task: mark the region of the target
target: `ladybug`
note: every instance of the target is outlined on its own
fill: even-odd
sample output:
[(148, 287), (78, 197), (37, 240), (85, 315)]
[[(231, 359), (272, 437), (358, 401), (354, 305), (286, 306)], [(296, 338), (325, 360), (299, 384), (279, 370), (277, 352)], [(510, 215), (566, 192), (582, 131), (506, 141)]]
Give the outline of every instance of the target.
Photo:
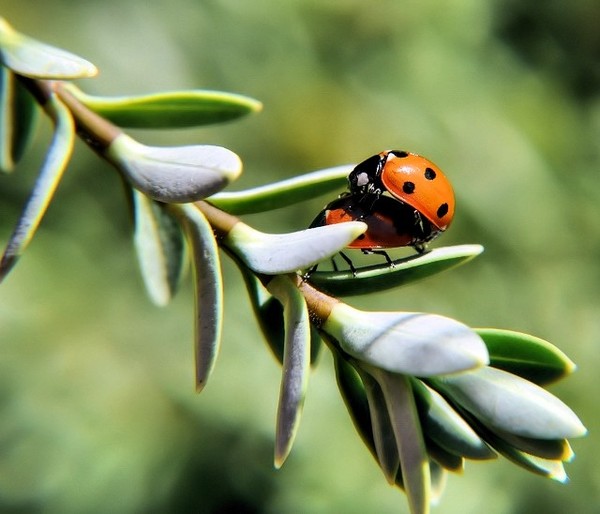
[(350, 173), (348, 177), (350, 192), (354, 194), (373, 195), (379, 196), (387, 193), (396, 199), (411, 207), (440, 231), (446, 230), (453, 218), (455, 206), (453, 188), (444, 174), (434, 163), (423, 157), (410, 152), (395, 150), (387, 150), (371, 157), (356, 166)]

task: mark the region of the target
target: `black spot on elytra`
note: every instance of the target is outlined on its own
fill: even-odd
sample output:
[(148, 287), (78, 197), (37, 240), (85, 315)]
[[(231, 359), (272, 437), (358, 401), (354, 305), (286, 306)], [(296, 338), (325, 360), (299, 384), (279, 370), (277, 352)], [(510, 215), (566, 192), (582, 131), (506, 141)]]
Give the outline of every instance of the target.
[(431, 168), (427, 167), (425, 170), (425, 171), (424, 175), (427, 180), (434, 180), (436, 177), (436, 172)]
[(448, 213), (449, 207), (447, 203), (442, 203), (437, 210), (437, 214), (438, 218), (442, 218), (444, 216)]
[(407, 181), (403, 183), (403, 187), (402, 188), (404, 193), (406, 194), (410, 194), (414, 193), (415, 189), (415, 185), (414, 183), (410, 181)]
[(402, 158), (408, 157), (409, 153), (405, 151), (394, 150), (390, 151), (391, 154), (397, 157)]

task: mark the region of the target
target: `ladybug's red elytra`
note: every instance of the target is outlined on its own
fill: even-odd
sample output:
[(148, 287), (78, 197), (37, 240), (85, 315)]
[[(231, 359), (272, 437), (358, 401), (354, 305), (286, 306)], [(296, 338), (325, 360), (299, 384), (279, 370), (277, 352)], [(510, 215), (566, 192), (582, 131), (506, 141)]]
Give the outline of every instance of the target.
[(395, 150), (387, 150), (371, 157), (356, 166), (350, 173), (348, 178), (351, 193), (372, 194), (378, 196), (387, 193), (398, 200), (412, 207), (436, 227), (440, 231), (445, 230), (450, 224), (454, 215), (455, 203), (453, 188), (443, 172), (434, 163), (423, 157), (410, 152)]

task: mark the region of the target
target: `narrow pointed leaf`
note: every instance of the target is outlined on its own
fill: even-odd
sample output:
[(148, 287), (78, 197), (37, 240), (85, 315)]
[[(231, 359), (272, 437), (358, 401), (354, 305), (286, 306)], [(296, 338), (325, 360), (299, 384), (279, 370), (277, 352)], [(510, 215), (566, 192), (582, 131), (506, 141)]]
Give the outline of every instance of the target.
[(229, 121), (261, 110), (262, 104), (254, 99), (241, 95), (216, 91), (200, 90), (171, 91), (145, 95), (110, 97), (88, 95), (71, 84), (68, 89), (76, 98), (90, 109), (120, 127), (156, 129), (192, 127)]
[(337, 351), (332, 351), (335, 366), (336, 378), (339, 390), (357, 431), (367, 447), (376, 460), (378, 460), (378, 456), (376, 451), (369, 406), (365, 389), (358, 373)]
[(254, 312), (262, 332), (273, 354), (279, 363), (283, 364), (284, 345), (285, 335), (283, 313), (283, 305), (264, 288), (256, 276), (243, 264), (236, 259), (245, 282), (246, 286)]
[(173, 210), (181, 217), (184, 230), (191, 250), (194, 276), (196, 306), (195, 319), (195, 351), (196, 388), (199, 393), (205, 386), (214, 366), (219, 349), (222, 329), (223, 308), (222, 301), (222, 281), (218, 249), (211, 226), (200, 211), (192, 206), (185, 204)]
[(30, 93), (20, 82), (15, 80), (14, 89), (14, 105), (12, 159), (15, 164), (19, 162), (27, 149), (32, 139), (39, 120), (40, 108)]
[(187, 261), (183, 236), (180, 226), (163, 204), (155, 202), (136, 190), (132, 190), (135, 228), (134, 237), (134, 243), (143, 279), (150, 298), (156, 305), (163, 306), (169, 303), (177, 290)]
[(458, 456), (462, 456), (473, 459), (492, 459), (496, 457), (495, 453), (477, 434), (470, 426), (448, 403), (439, 393), (425, 385), (420, 381), (416, 379), (412, 381), (418, 408), (420, 413), (423, 430), (426, 435), (444, 449)]
[(229, 213), (238, 215), (264, 212), (284, 207), (343, 189), (347, 184), (347, 177), (354, 165), (342, 165), (305, 174), (281, 181), (238, 192), (222, 192), (211, 197), (211, 203)]
[(399, 453), (400, 463), (404, 485), (410, 508), (411, 514), (427, 514), (430, 510), (430, 489), (431, 483), (429, 461), (409, 378), (402, 375), (376, 370), (375, 377), (379, 383), (385, 397), (390, 419), (394, 432)]
[(284, 234), (268, 234), (257, 231), (240, 221), (234, 226), (225, 239), (226, 245), (232, 248), (247, 266), (257, 272), (271, 275), (289, 273), (312, 266), (317, 262), (338, 252), (351, 241), (364, 232), (366, 225), (361, 222), (352, 222), (310, 229)]
[(12, 147), (13, 147), (14, 113), (14, 104), (13, 100), (14, 94), (14, 75), (10, 69), (0, 65), (0, 171), (7, 173), (13, 170), (14, 166)]
[(437, 462), (430, 460), (431, 490), (431, 501), (433, 505), (437, 505), (445, 489), (446, 484), (447, 480), (447, 471), (441, 466)]
[(0, 17), (0, 62), (19, 74), (34, 78), (51, 79), (70, 79), (90, 77), (97, 74), (97, 68), (90, 62), (74, 54), (38, 41), (18, 32), (10, 26), (6, 20)]
[(307, 307), (304, 298), (294, 283), (287, 276), (277, 276), (268, 285), (269, 290), (284, 305), (285, 339), (282, 378), (278, 408), (275, 450), (275, 467), (280, 468), (289, 454), (298, 428), (305, 396), (310, 368), (310, 324)]
[(479, 336), (466, 326), (452, 319), (432, 314), (400, 312), (368, 312), (357, 310), (341, 302), (334, 305), (330, 315), (323, 325), (322, 330), (332, 335), (346, 352), (359, 360), (388, 371), (417, 376), (429, 376), (464, 371), (485, 365), (488, 359), (487, 350)]
[(484, 251), (481, 245), (461, 245), (434, 249), (422, 255), (415, 255), (394, 261), (394, 267), (389, 266), (388, 263), (359, 268), (354, 275), (351, 271), (315, 271), (310, 276), (309, 281), (321, 290), (335, 296), (350, 296), (375, 293), (415, 282), (466, 263)]
[(425, 437), (427, 451), (429, 458), (440, 464), (445, 469), (451, 472), (459, 474), (464, 471), (464, 458), (448, 451), (439, 445), (433, 440), (427, 437)]
[(572, 410), (556, 397), (533, 383), (497, 368), (486, 367), (474, 371), (435, 379), (435, 387), (442, 390), (483, 423), (500, 430), (520, 436), (541, 439), (559, 439), (583, 436), (586, 432), (585, 428)]
[(477, 329), (477, 333), (482, 337), (490, 354), (490, 365), (522, 377), (539, 385), (544, 385), (555, 381), (573, 372), (576, 366), (566, 355), (553, 345), (546, 341), (530, 335), (507, 330), (491, 329)]
[(536, 439), (519, 436), (489, 427), (497, 436), (516, 449), (537, 457), (550, 460), (570, 461), (574, 454), (567, 440), (563, 439)]
[(241, 161), (235, 153), (223, 147), (208, 145), (169, 147), (158, 147), (142, 145), (123, 133), (111, 142), (106, 152), (107, 157), (119, 168), (131, 185), (155, 200), (167, 203), (179, 203), (197, 201), (213, 194), (238, 177), (242, 169)]
[(388, 482), (393, 485), (400, 465), (398, 449), (394, 433), (387, 408), (384, 396), (380, 386), (367, 372), (362, 372), (361, 375), (368, 401), (376, 453), (379, 464)]
[(32, 238), (42, 219), (58, 185), (71, 155), (74, 142), (75, 128), (69, 110), (53, 95), (47, 100), (46, 109), (54, 124), (54, 131), (50, 145), (38, 177), (21, 215), (4, 251), (0, 264), (0, 281), (4, 278), (24, 251)]
[(556, 481), (563, 483), (567, 482), (568, 478), (561, 460), (546, 459), (532, 455), (517, 449), (501, 438), (490, 432), (484, 436), (497, 451), (512, 462), (531, 472)]

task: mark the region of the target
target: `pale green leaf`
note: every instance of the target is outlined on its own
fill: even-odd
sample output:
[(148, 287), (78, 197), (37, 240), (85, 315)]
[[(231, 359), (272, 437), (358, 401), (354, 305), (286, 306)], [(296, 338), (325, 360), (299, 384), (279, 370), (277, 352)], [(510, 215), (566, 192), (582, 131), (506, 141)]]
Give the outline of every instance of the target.
[(136, 190), (132, 190), (135, 229), (134, 234), (134, 243), (143, 279), (150, 298), (156, 305), (163, 306), (169, 302), (177, 290), (187, 261), (182, 231), (180, 226), (163, 204), (155, 202)]
[(12, 28), (4, 18), (0, 18), (0, 62), (18, 74), (34, 78), (49, 79), (70, 79), (91, 77), (97, 74), (97, 68), (90, 62), (74, 54), (38, 41), (23, 34)]
[(155, 200), (167, 203), (180, 203), (196, 201), (212, 195), (238, 177), (242, 169), (242, 165), (238, 156), (226, 148), (209, 145), (181, 146), (177, 147), (158, 147), (142, 145), (123, 133), (111, 142), (106, 152), (107, 157), (119, 168), (131, 185)]
[(0, 263), (0, 281), (4, 278), (24, 251), (35, 233), (61, 179), (72, 152), (74, 142), (75, 130), (74, 123), (69, 111), (54, 94), (47, 99), (46, 110), (54, 124), (54, 130), (51, 142), (43, 164), (35, 184), (14, 230), (7, 244)]
[(200, 392), (205, 386), (215, 363), (219, 349), (222, 329), (223, 307), (223, 300), (222, 281), (218, 249), (212, 228), (201, 212), (190, 204), (173, 207), (174, 212), (179, 215), (191, 250), (194, 275), (195, 297), (195, 343), (196, 389)]
[(446, 450), (456, 455), (474, 459), (491, 459), (496, 457), (495, 453), (479, 436), (470, 426), (448, 403), (441, 395), (418, 380), (413, 380), (413, 386), (424, 432), (440, 446)]
[(375, 369), (374, 376), (380, 385), (384, 396), (398, 449), (404, 486), (408, 500), (411, 514), (427, 514), (430, 510), (430, 491), (431, 483), (429, 461), (424, 441), (419, 419), (409, 378), (403, 375), (390, 373)]
[(477, 370), (435, 379), (434, 388), (439, 389), (438, 385), (455, 401), (483, 423), (497, 429), (520, 436), (538, 439), (560, 439), (583, 436), (586, 432), (585, 428), (572, 410), (560, 400), (542, 388), (522, 378), (499, 369), (489, 367), (485, 367)]
[(393, 372), (417, 376), (429, 376), (464, 371), (485, 365), (488, 360), (487, 349), (478, 335), (465, 325), (446, 317), (431, 314), (402, 312), (376, 312), (360, 311), (340, 302), (335, 304), (328, 318), (322, 326), (322, 330), (332, 335), (339, 343), (342, 349), (357, 359), (377, 367)]
[(317, 262), (334, 254), (365, 231), (366, 225), (361, 222), (353, 222), (304, 230), (285, 234), (269, 234), (258, 231), (241, 222), (233, 227), (224, 240), (226, 245), (231, 248), (248, 267), (257, 272), (272, 275), (294, 272), (309, 267)]
[(275, 449), (275, 468), (280, 468), (289, 454), (299, 425), (307, 386), (310, 367), (310, 344), (311, 332), (307, 306), (303, 296), (289, 277), (279, 275), (269, 282), (267, 288), (284, 306), (285, 338), (282, 377), (278, 407)]

